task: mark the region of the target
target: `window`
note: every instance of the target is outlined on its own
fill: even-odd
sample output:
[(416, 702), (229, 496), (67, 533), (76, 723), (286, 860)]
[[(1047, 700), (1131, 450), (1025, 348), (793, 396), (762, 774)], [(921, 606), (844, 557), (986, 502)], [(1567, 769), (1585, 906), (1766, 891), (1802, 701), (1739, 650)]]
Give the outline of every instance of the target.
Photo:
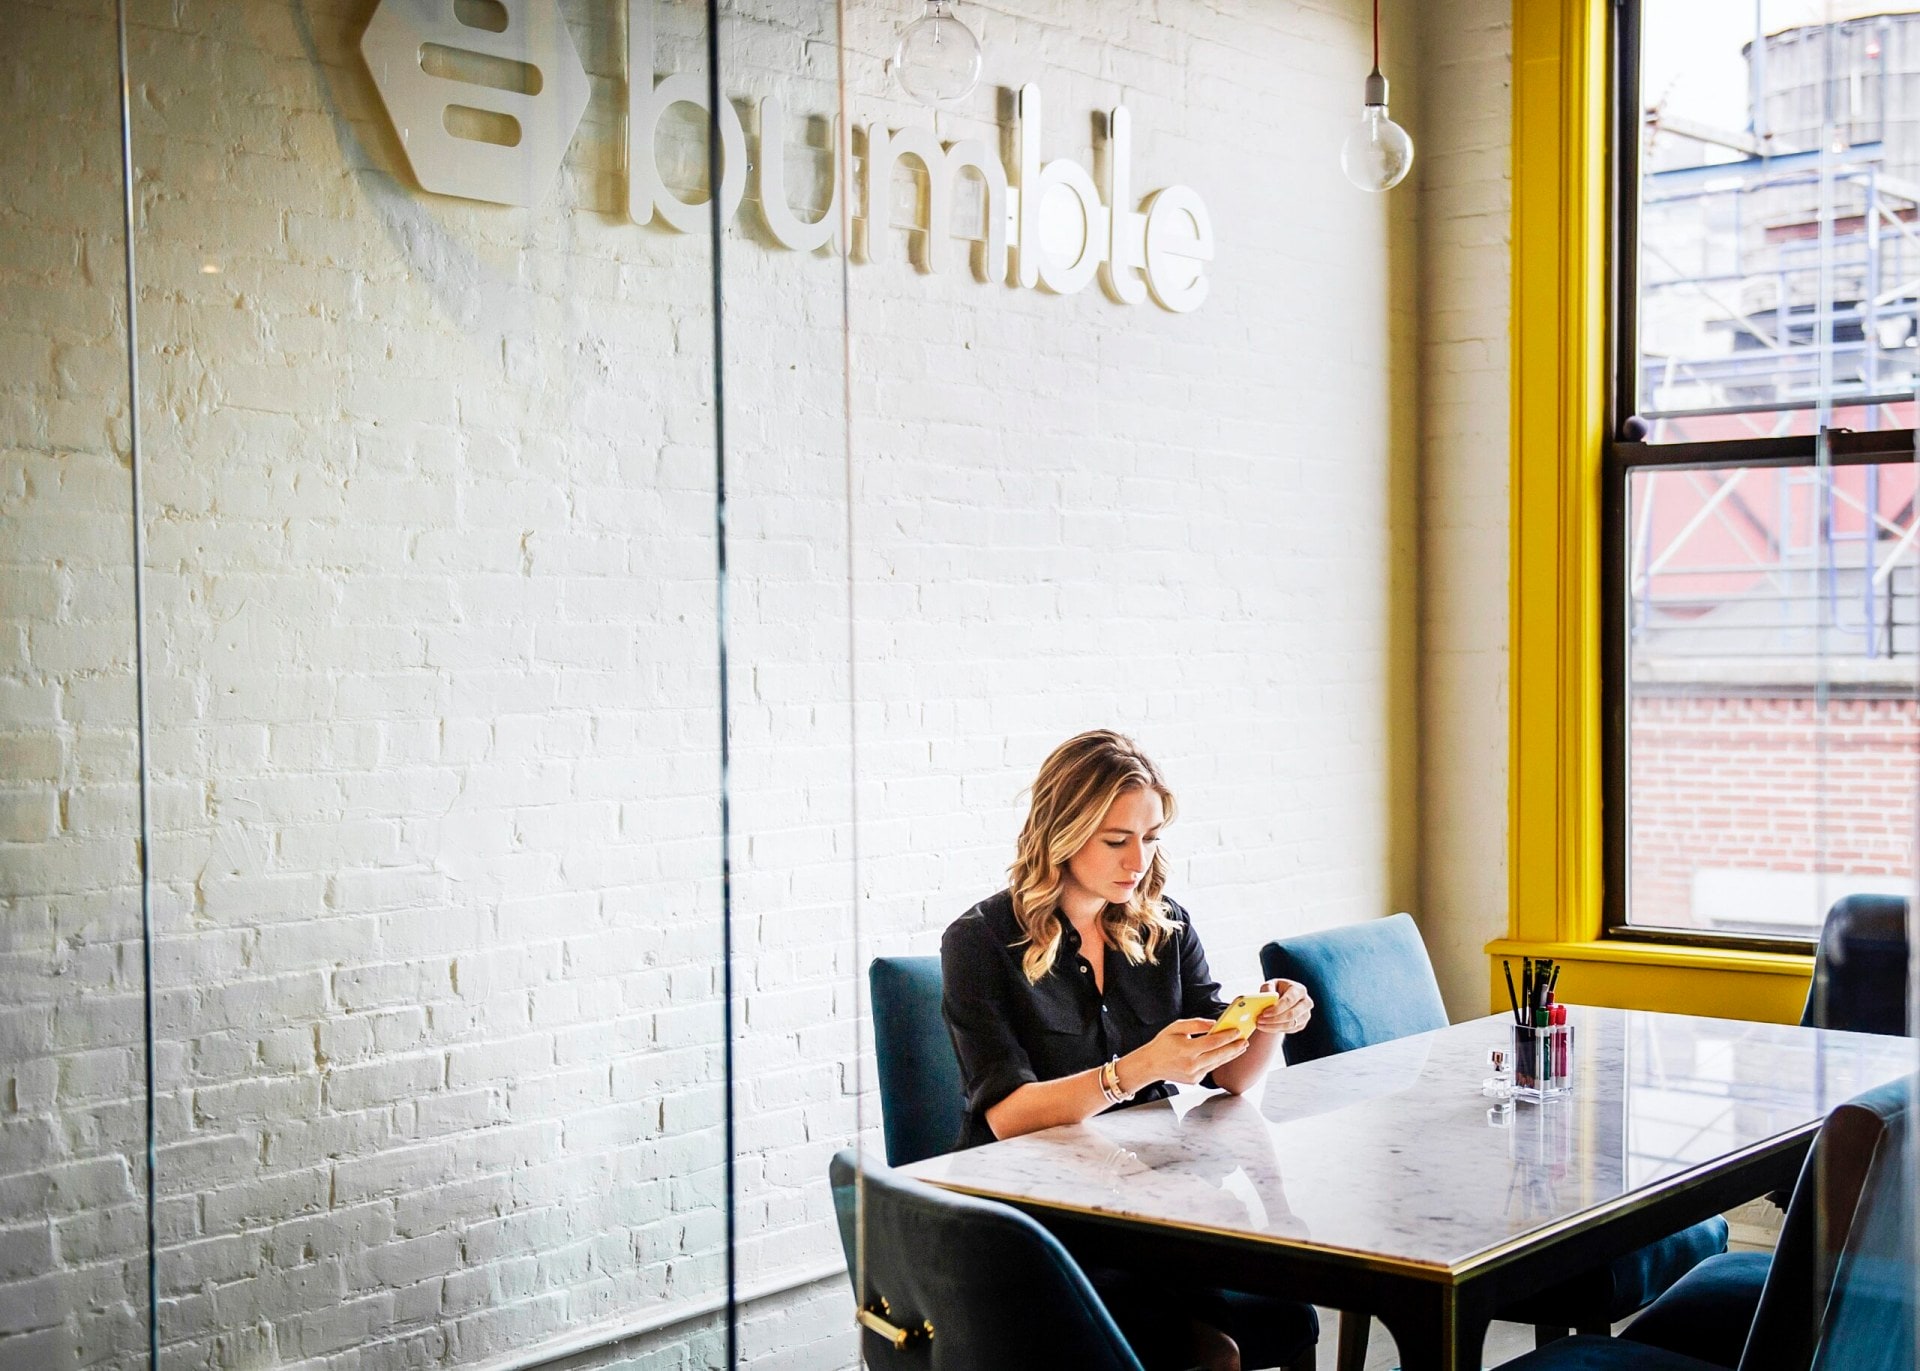
[(1628, 0), (1616, 31), (1616, 344), (1605, 509), (1607, 925), (1611, 935), (1806, 943), (1839, 895), (1912, 886), (1920, 616), (1913, 432), (1920, 359), (1920, 8), (1817, 0)]

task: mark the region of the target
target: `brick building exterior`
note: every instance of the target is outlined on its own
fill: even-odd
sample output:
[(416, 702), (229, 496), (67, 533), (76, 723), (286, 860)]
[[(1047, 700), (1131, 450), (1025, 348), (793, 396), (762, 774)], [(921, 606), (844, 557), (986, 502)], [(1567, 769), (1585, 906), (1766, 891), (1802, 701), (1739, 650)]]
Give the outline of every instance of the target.
[(1906, 695), (1839, 695), (1823, 701), (1810, 692), (1745, 693), (1707, 686), (1662, 689), (1636, 686), (1632, 704), (1630, 899), (1635, 923), (1805, 933), (1831, 898), (1861, 888), (1904, 889), (1913, 871), (1916, 784), (1920, 784), (1920, 704)]

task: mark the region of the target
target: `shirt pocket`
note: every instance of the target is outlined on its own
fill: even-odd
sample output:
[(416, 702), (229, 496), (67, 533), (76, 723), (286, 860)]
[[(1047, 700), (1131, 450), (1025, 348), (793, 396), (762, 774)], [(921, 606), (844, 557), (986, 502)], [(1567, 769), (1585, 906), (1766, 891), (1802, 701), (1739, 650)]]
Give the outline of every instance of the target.
[(1094, 1016), (1098, 1012), (1097, 1008), (1083, 1006), (1068, 995), (1036, 994), (1032, 1001), (1034, 1024), (1041, 1034), (1052, 1040), (1056, 1035), (1085, 1038), (1095, 1030)]
[(1094, 1021), (1099, 1006), (1083, 1006), (1074, 995), (1034, 995), (1031, 1040), (1026, 1049), (1033, 1060), (1033, 1070), (1044, 1082), (1100, 1065), (1100, 1025)]
[(1094, 1021), (1097, 1008), (1083, 1008), (1065, 996), (1037, 996), (1031, 1001), (1032, 1015), (1026, 1045), (1037, 1079), (1051, 1080), (1091, 1068), (1104, 1060), (1099, 1044), (1098, 1026)]
[(1126, 968), (1129, 974), (1114, 977), (1118, 984), (1109, 987), (1109, 1000), (1116, 998), (1123, 1002), (1127, 1013), (1149, 1040), (1176, 1019), (1181, 1017), (1181, 996), (1177, 967), (1168, 965), (1168, 956), (1163, 952), (1161, 963)]

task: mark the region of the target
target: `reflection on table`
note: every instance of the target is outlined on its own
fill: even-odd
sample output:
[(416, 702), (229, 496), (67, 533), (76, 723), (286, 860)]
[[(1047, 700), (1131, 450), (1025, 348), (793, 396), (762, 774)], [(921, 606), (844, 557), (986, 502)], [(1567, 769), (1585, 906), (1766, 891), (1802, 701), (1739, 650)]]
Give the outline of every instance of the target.
[(1489, 1049), (1504, 1044), (1510, 1020), (1497, 1016), (1273, 1072), (1255, 1095), (1157, 1103), (919, 1163), (906, 1170), (921, 1180), (991, 1197), (1346, 1254), (1367, 1262), (1457, 1274), (1529, 1235), (1640, 1199), (1801, 1130), (1855, 1093), (1915, 1069), (1913, 1040), (1635, 1011), (1575, 1009), (1576, 1088), (1569, 1098), (1496, 1110), (1481, 1092)]

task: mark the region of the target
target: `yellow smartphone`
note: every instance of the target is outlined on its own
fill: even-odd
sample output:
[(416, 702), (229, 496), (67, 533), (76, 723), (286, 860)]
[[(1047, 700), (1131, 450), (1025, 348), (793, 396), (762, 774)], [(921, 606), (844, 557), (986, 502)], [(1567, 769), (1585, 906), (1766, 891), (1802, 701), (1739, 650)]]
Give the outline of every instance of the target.
[(1237, 996), (1215, 1022), (1210, 1034), (1229, 1033), (1243, 1040), (1251, 1037), (1255, 1031), (1257, 1019), (1264, 1011), (1277, 1005), (1280, 997), (1275, 992), (1259, 992)]

